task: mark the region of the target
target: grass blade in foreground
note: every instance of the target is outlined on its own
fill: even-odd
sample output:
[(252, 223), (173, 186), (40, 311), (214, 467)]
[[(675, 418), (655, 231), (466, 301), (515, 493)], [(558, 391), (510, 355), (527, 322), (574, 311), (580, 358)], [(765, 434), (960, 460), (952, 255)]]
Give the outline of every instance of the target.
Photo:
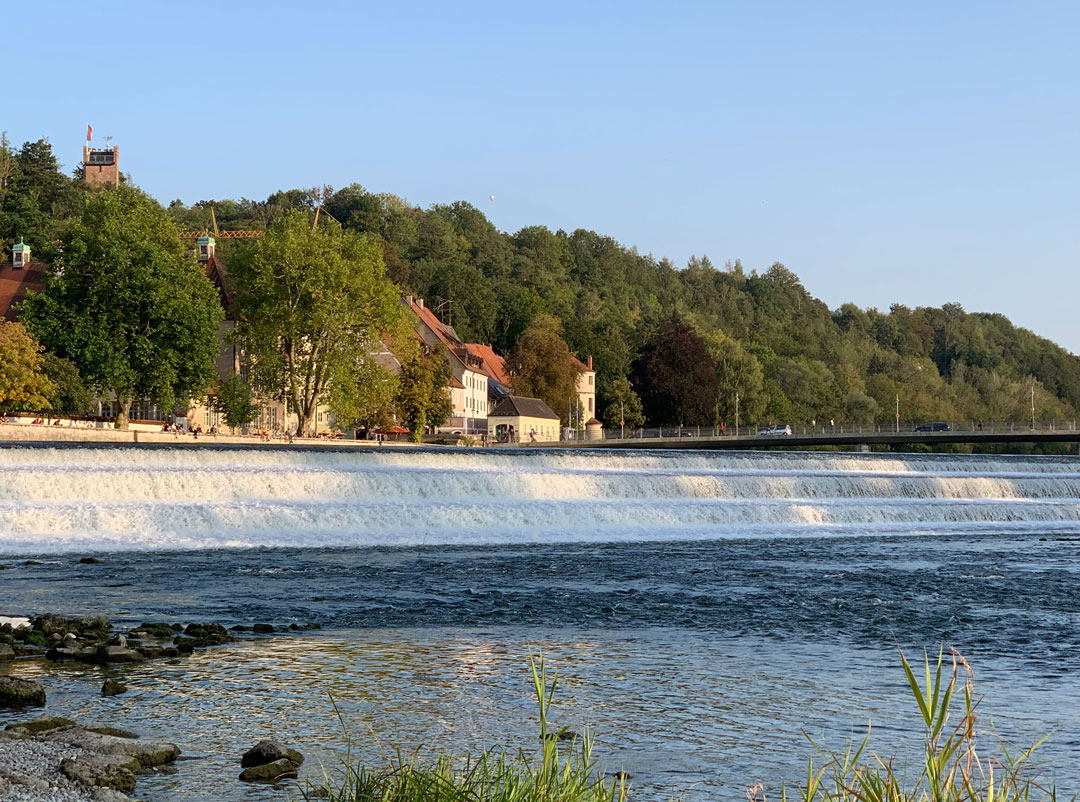
[[(925, 686), (921, 687), (914, 671), (903, 653), (901, 657), (904, 673), (913, 698), (924, 737), (924, 752), (920, 774), (911, 782), (902, 770), (894, 768), (893, 761), (876, 755), (863, 759), (869, 738), (869, 732), (855, 752), (835, 753), (817, 747), (826, 757), (825, 767), (816, 774), (809, 772), (806, 786), (798, 786), (798, 795), (802, 802), (1055, 802), (1057, 790), (1039, 784), (1030, 764), (1031, 754), (1046, 738), (1014, 757), (1003, 745), (1001, 756), (982, 757), (977, 749), (976, 707), (971, 667), (953, 650), (950, 671), (942, 672), (948, 666), (941, 651), (934, 666), (924, 654)], [(953, 711), (955, 694), (963, 671), (963, 708)], [(752, 789), (754, 799), (766, 802), (760, 785)], [(781, 798), (787, 802), (786, 789)], [(955, 724), (948, 723), (956, 714)]]

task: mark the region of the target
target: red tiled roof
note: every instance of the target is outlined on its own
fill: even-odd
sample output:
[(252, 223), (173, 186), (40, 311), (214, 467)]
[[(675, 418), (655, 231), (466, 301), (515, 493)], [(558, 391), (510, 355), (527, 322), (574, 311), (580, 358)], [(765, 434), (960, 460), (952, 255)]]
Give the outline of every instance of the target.
[(15, 269), (10, 262), (0, 267), (0, 313), (6, 321), (16, 321), (18, 317), (16, 305), (24, 299), (27, 293), (31, 291), (38, 292), (42, 290), (44, 275), (47, 268), (46, 263), (30, 261), (23, 269)]
[(460, 380), (453, 376), (451, 376), (449, 380), (449, 386), (458, 389), (465, 389), (465, 386)]
[(410, 297), (406, 299), (407, 306), (419, 317), (421, 322), (429, 329), (448, 347), (456, 351), (463, 345), (452, 327), (443, 324), (433, 312), (425, 306)]
[(465, 345), (471, 354), (481, 361), (483, 372), (491, 378), (509, 388), (512, 384), (506, 369), (505, 362), (502, 357), (495, 353), (492, 346), (470, 343)]
[(224, 265), (217, 259), (215, 255), (211, 254), (204, 268), (205, 273), (207, 277), (217, 288), (222, 306), (227, 312), (231, 309), (233, 298), (226, 288), (225, 279), (225, 272)]

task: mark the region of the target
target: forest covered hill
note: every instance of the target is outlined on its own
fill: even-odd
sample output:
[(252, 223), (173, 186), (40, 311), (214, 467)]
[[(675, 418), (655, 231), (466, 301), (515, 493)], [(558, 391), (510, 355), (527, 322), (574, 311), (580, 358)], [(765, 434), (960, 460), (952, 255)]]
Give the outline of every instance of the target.
[[(795, 272), (778, 263), (761, 271), (745, 269), (738, 260), (717, 266), (704, 256), (682, 266), (638, 252), (592, 230), (554, 231), (537, 224), (512, 233), (499, 231), (478, 208), (461, 201), (421, 209), (394, 195), (372, 193), (357, 184), (341, 188), (294, 189), (275, 193), (264, 201), (215, 199), (188, 206), (175, 200), (166, 209), (181, 229), (209, 229), (213, 207), (220, 229), (262, 229), (289, 209), (314, 210), (320, 206), (344, 227), (378, 238), (389, 275), (404, 291), (424, 298), (470, 342), (491, 343), (498, 352), (508, 354), (523, 331), (542, 314), (556, 317), (572, 352), (595, 359), (600, 411), (634, 387), (650, 423), (701, 425), (733, 421), (738, 394), (742, 422), (892, 421), (897, 400), (904, 420), (1028, 420), (1033, 387), (1038, 419), (1072, 418), (1080, 408), (1080, 360), (1056, 344), (1010, 322), (1003, 314), (965, 311), (959, 304), (911, 308), (895, 304), (886, 312), (847, 304), (833, 310), (803, 287)], [(34, 258), (53, 258), (53, 241), (81, 204), (82, 183), (62, 173), (47, 141), (0, 150), (0, 240), (5, 259), (18, 237), (34, 248)], [(233, 241), (219, 240), (218, 252), (227, 266)]]

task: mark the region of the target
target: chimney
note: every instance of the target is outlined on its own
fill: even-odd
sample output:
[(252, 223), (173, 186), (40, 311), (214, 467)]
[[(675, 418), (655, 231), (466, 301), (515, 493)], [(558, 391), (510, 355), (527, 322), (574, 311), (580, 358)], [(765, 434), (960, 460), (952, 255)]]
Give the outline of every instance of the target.
[(420, 298), (417, 298), (416, 301), (417, 304), (420, 308), (424, 308), (424, 299)]
[(31, 250), (21, 240), (12, 247), (12, 265), (14, 270), (22, 270), (30, 261)]
[(587, 357), (587, 366), (588, 370), (592, 371), (593, 369), (593, 358), (591, 355)]

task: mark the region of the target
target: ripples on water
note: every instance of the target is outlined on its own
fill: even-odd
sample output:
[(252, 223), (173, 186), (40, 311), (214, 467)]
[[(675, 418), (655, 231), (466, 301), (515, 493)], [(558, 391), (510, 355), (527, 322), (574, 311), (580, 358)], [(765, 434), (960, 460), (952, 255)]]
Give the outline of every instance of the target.
[[(562, 673), (558, 724), (594, 724), (606, 768), (632, 772), (639, 799), (742, 797), (741, 785), (795, 779), (805, 770), (803, 729), (838, 744), (873, 720), (883, 752), (912, 746), (899, 710), (905, 693), (893, 643), (911, 650), (956, 644), (972, 661), (998, 730), (1021, 741), (1055, 729), (1044, 755), (1067, 789), (1077, 788), (1080, 749), (1080, 584), (1077, 580), (1080, 480), (1075, 460), (858, 457), (847, 455), (533, 456), (386, 452), (366, 460), (348, 455), (135, 452), (102, 451), (0, 454), (0, 517), (24, 527), (0, 538), (10, 570), (0, 572), (0, 611), (107, 612), (122, 624), (149, 620), (323, 623), (324, 632), (254, 641), (204, 652), (179, 662), (119, 668), (133, 692), (107, 700), (98, 695), (104, 670), (19, 663), (19, 673), (48, 673), (50, 708), (177, 740), (189, 756), (175, 775), (142, 780), (139, 795), (151, 801), (279, 798), (280, 792), (237, 784), (238, 756), (254, 739), (275, 735), (308, 753), (307, 777), (338, 766), (345, 740), (327, 695), (332, 691), (354, 736), (355, 753), (368, 762), (399, 747), (458, 752), (487, 746), (536, 747), (526, 664), (528, 648), (541, 646)], [(102, 565), (77, 565), (72, 549), (107, 547), (127, 538), (142, 550), (107, 552)], [(511, 521), (505, 528), (461, 524), (462, 497), (474, 514)], [(170, 541), (208, 546), (236, 541), (272, 548), (169, 550)], [(813, 522), (832, 516), (848, 537), (801, 537), (838, 531)], [(172, 522), (168, 511), (197, 506), (196, 516)], [(298, 542), (349, 547), (281, 548), (293, 536)], [(596, 523), (589, 516), (606, 504), (608, 517)], [(274, 517), (299, 506), (309, 513)], [(23, 565), (33, 553), (43, 565)]]

